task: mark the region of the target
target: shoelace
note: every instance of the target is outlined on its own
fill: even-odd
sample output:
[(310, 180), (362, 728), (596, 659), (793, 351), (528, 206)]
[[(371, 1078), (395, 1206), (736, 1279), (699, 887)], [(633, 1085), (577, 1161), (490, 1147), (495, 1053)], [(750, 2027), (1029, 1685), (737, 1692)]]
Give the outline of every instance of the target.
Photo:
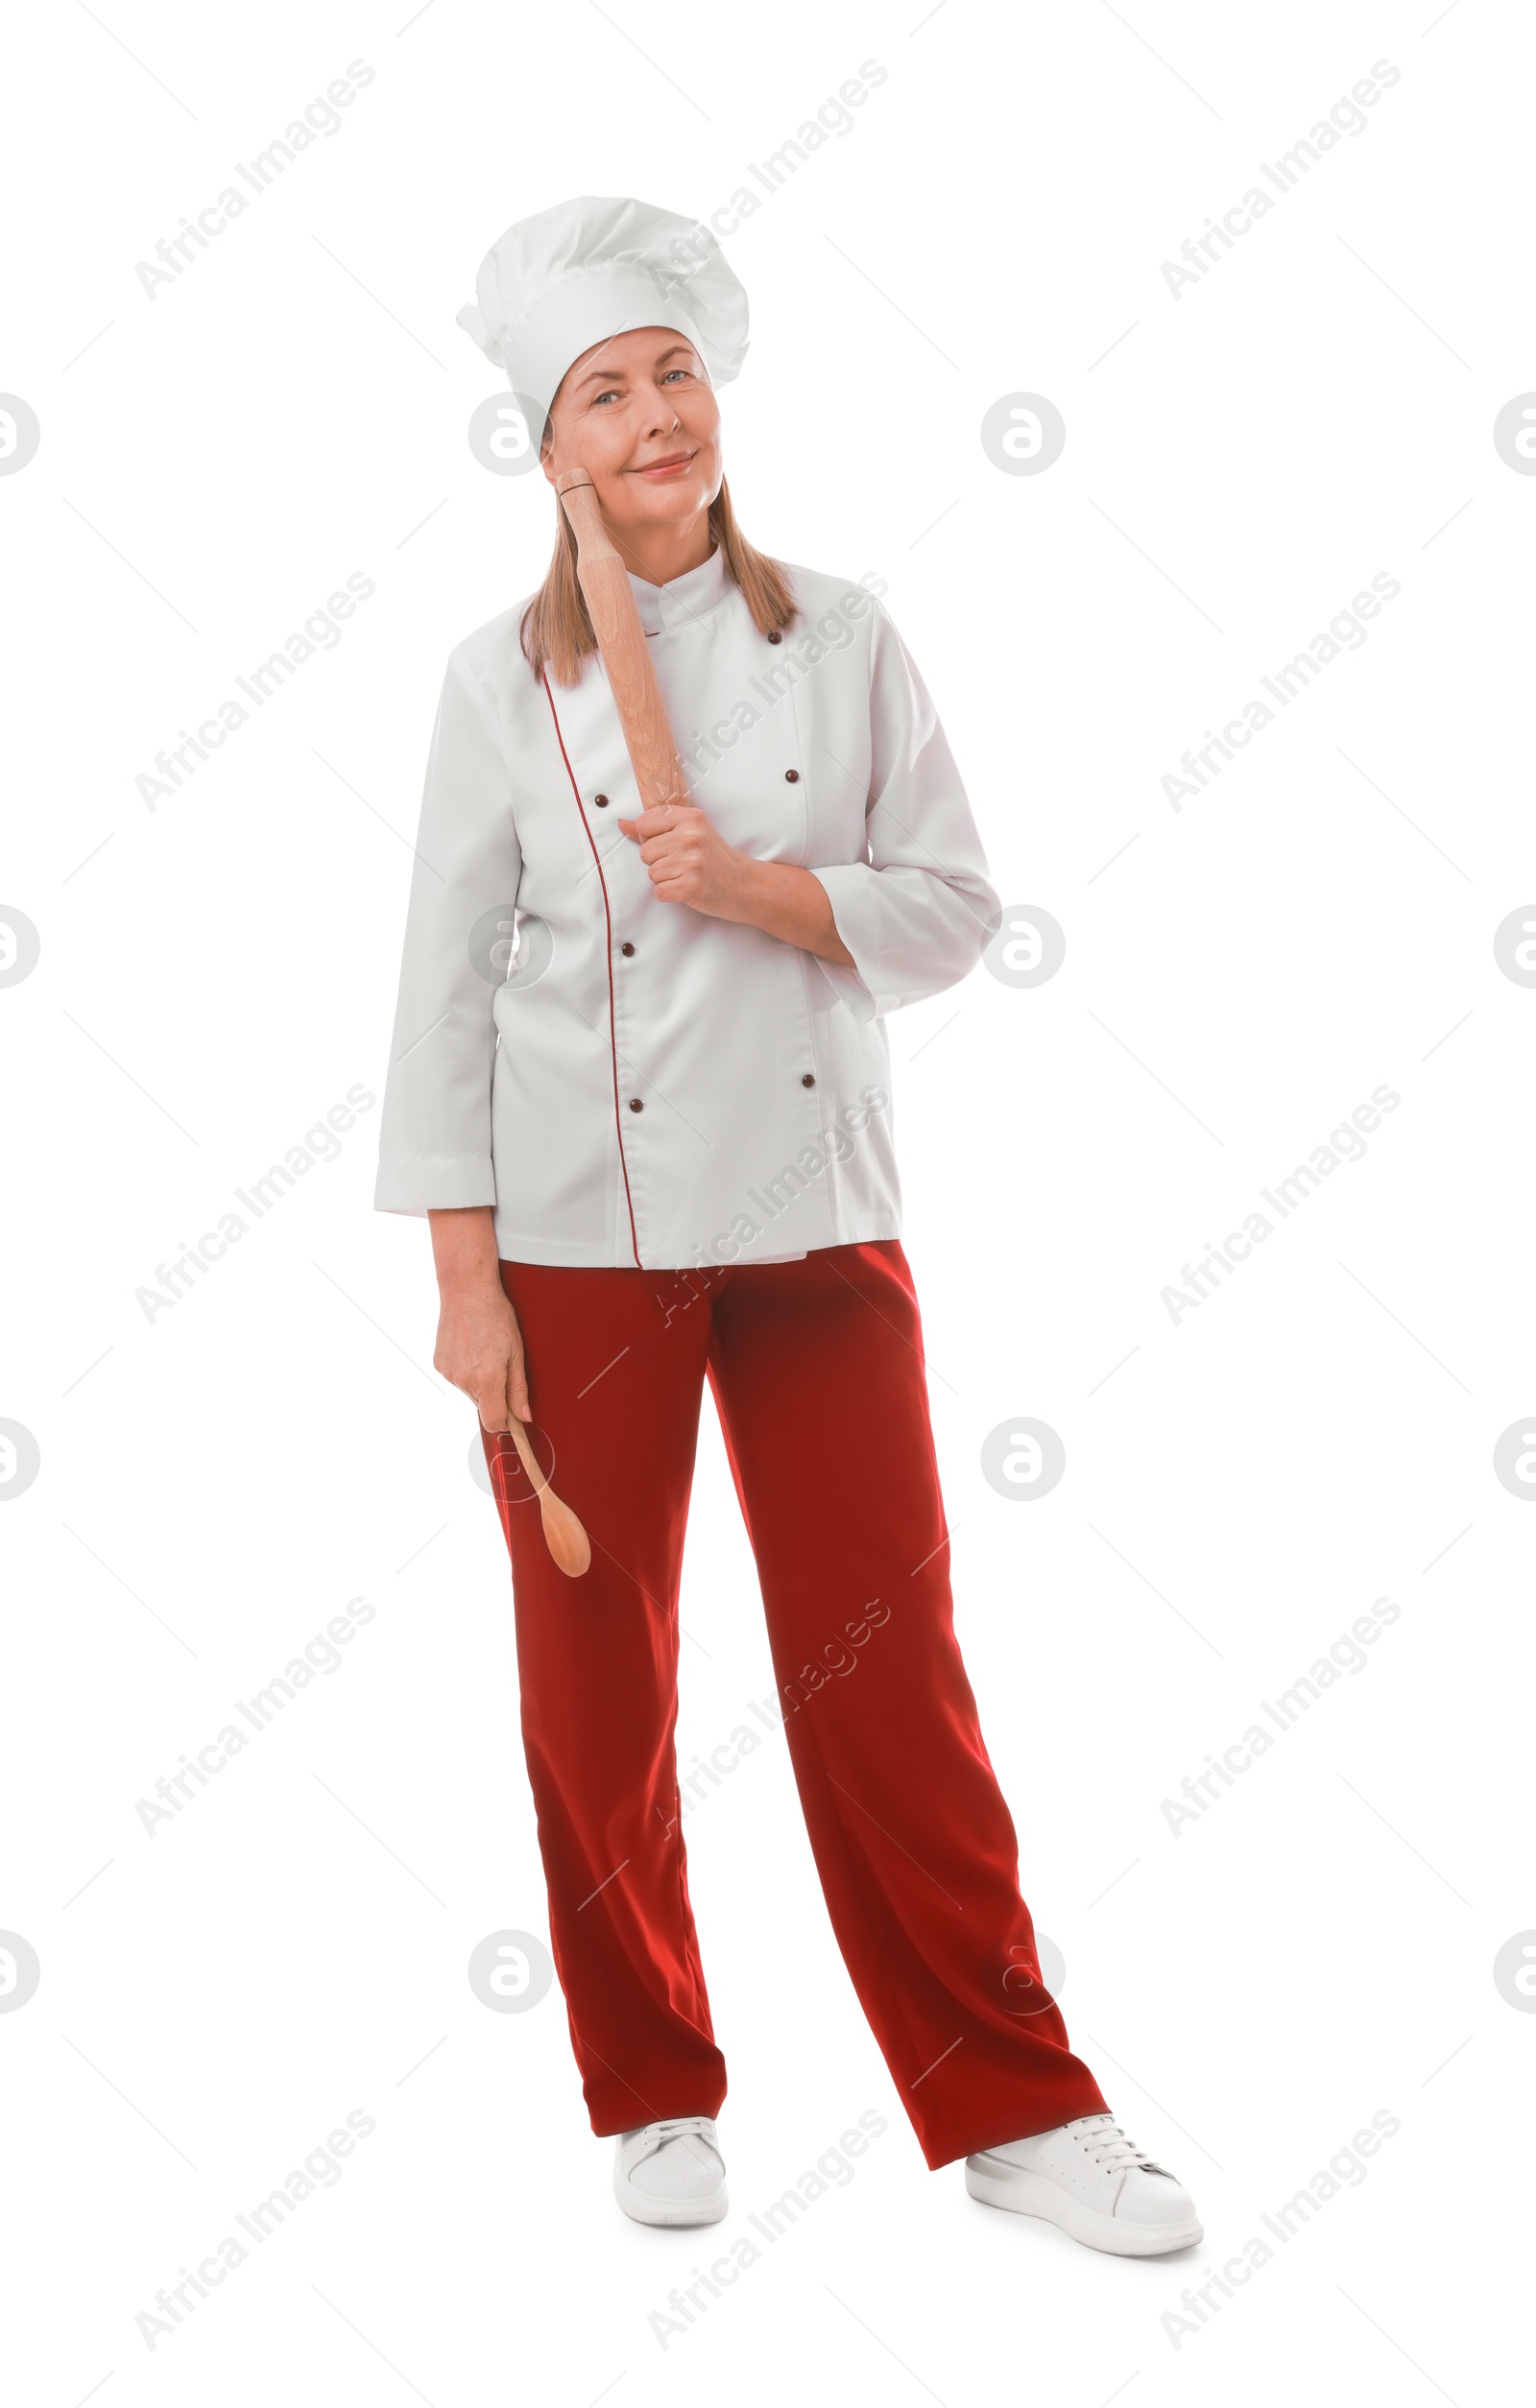
[(640, 2143), (636, 2158), (648, 2157), (668, 2141), (688, 2133), (700, 2134), (718, 2155), (718, 2146), (709, 2130), (715, 2119), (701, 2114), (656, 2121), (640, 2129), (639, 2133), (624, 2135), (628, 2139), (638, 2139)]
[(1165, 2171), (1147, 2157), (1108, 2114), (1076, 2119), (1067, 2128), (1076, 2142), (1106, 2171), (1140, 2169), (1161, 2173)]

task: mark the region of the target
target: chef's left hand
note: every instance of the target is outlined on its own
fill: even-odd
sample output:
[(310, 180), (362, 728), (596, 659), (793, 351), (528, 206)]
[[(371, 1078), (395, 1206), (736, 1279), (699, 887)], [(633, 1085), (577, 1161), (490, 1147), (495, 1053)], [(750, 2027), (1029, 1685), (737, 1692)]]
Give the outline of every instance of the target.
[(728, 918), (746, 918), (742, 905), (748, 881), (748, 859), (729, 845), (701, 807), (666, 803), (647, 809), (634, 819), (620, 819), (617, 823), (626, 836), (637, 844), (656, 892), (664, 900), (684, 903), (707, 915)]
[(780, 941), (830, 962), (852, 966), (854, 959), (838, 933), (827, 890), (808, 870), (794, 864), (763, 860), (732, 847), (698, 805), (660, 804), (616, 823), (637, 845), (658, 896), (687, 905), (705, 915), (753, 925)]

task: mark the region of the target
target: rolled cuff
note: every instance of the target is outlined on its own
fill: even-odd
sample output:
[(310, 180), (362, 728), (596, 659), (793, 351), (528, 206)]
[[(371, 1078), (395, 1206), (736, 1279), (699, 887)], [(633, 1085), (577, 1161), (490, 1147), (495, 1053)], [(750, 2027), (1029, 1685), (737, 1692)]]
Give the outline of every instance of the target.
[(429, 1210), (495, 1205), (497, 1200), (493, 1167), (490, 1156), (420, 1155), (381, 1161), (376, 1179), (373, 1206), (375, 1210), (423, 1217)]
[(856, 924), (856, 906), (867, 865), (832, 865), (809, 868), (828, 894), (837, 934), (854, 960), (852, 966), (815, 956), (819, 967), (839, 999), (857, 1020), (868, 1022), (898, 1007), (901, 999), (899, 994), (878, 992), (874, 961), (861, 942)]

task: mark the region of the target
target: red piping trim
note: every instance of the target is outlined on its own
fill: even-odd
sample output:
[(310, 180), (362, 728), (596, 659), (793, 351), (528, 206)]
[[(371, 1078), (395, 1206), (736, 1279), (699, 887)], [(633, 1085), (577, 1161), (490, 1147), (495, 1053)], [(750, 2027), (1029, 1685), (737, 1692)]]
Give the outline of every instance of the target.
[(612, 934), (611, 909), (601, 863), (568, 757), (554, 701), (543, 667), (539, 674), (548, 700), (557, 738), (597, 870), (604, 900), (611, 1026), (611, 1050), (616, 1138), (636, 1265), (642, 1269), (624, 1150), (618, 1090), (615, 1011), (612, 966)]

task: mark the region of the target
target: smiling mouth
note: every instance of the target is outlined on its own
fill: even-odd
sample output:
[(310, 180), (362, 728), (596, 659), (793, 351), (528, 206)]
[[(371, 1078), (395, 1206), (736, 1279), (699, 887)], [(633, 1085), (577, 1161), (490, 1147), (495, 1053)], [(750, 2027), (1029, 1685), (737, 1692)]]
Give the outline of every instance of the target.
[(659, 461), (647, 464), (632, 473), (652, 476), (676, 472), (690, 465), (695, 454), (688, 452), (681, 452)]

